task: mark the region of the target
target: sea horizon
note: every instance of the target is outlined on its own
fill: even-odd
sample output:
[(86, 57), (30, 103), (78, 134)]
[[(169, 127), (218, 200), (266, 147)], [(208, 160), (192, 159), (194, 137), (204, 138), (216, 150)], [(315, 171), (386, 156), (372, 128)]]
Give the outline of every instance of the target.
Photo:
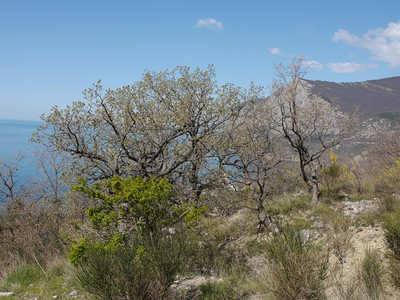
[(27, 176), (34, 176), (37, 171), (36, 169), (35, 162), (34, 151), (37, 145), (29, 141), (33, 133), (39, 125), (43, 124), (43, 121), (0, 119), (0, 159), (8, 161), (13, 161), (16, 155), (21, 154), (24, 156), (18, 176), (20, 178)]

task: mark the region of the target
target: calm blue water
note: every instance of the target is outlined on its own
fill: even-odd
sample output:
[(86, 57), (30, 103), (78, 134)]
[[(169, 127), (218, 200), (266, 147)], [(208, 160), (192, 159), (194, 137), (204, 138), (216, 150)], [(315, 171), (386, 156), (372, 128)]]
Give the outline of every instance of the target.
[(20, 152), (24, 154), (26, 158), (24, 159), (20, 173), (20, 175), (27, 175), (31, 176), (36, 172), (36, 168), (34, 165), (34, 158), (33, 151), (37, 146), (36, 144), (29, 142), (33, 132), (41, 123), (40, 121), (28, 121), (6, 120), (0, 120), (0, 158), (8, 159), (12, 159), (12, 156), (17, 153)]

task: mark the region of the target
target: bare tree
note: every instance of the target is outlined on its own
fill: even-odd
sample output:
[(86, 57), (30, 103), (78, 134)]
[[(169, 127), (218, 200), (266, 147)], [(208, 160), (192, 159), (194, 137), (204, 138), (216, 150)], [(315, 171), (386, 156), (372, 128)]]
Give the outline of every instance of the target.
[(274, 108), (271, 112), (271, 118), (275, 129), (287, 140), (289, 144), (296, 152), (302, 178), (312, 192), (312, 204), (317, 203), (319, 195), (318, 176), (320, 168), (319, 160), (324, 153), (329, 149), (337, 145), (355, 128), (359, 118), (356, 112), (353, 116), (346, 115), (342, 113), (333, 105), (310, 92), (310, 86), (303, 79), (307, 72), (303, 64), (303, 57), (301, 56), (292, 60), (291, 65), (285, 66), (280, 64), (275, 67), (276, 75), (275, 79), (272, 85), (272, 93), (269, 99)]
[(18, 184), (17, 176), (21, 168), (21, 163), (25, 156), (21, 153), (17, 153), (10, 159), (1, 158), (0, 161), (0, 204), (4, 205), (15, 202), (22, 193), (24, 189), (24, 185)]
[(38, 149), (34, 152), (38, 175), (36, 177), (35, 183), (36, 197), (40, 200), (45, 200), (53, 205), (58, 206), (63, 205), (63, 200), (65, 195), (69, 189), (66, 182), (67, 178), (64, 178), (63, 173), (64, 166), (65, 162), (53, 152), (45, 152)]
[[(66, 250), (61, 235), (61, 227), (65, 219), (63, 213), (62, 192), (59, 187), (59, 169), (54, 169), (49, 155), (36, 157), (41, 169), (46, 171), (43, 177), (38, 173), (33, 178), (25, 177), (20, 172), (21, 166), (25, 157), (21, 154), (17, 154), (10, 160), (0, 159), (0, 205), (0, 239), (0, 254), (7, 252), (11, 259), (17, 258), (39, 260), (51, 254), (59, 253)], [(54, 174), (50, 173), (54, 170)]]
[(371, 158), (371, 162), (368, 163), (374, 165), (378, 169), (383, 170), (387, 170), (395, 165), (395, 158), (399, 157), (400, 149), (400, 142), (399, 131), (392, 131), (380, 132), (380, 137), (377, 141), (377, 143), (370, 147), (369, 151), (369, 155)]
[(239, 184), (250, 188), (256, 207), (258, 213), (259, 229), (267, 228), (272, 231), (274, 229), (271, 218), (267, 214), (264, 206), (264, 202), (270, 193), (269, 184), (272, 178), (272, 174), (276, 171), (276, 167), (282, 162), (282, 157), (277, 152), (279, 141), (273, 134), (269, 114), (270, 106), (266, 103), (255, 105), (254, 101), (248, 103), (242, 110), (240, 116), (232, 121), (227, 127), (224, 133), (225, 140), (221, 145), (222, 153), (225, 153), (223, 163), (227, 167), (229, 181), (236, 185)]

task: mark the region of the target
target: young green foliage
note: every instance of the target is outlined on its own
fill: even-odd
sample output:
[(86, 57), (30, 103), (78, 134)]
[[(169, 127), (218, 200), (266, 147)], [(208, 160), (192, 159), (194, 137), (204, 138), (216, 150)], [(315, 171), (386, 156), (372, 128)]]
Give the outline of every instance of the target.
[(154, 231), (156, 227), (163, 225), (171, 221), (173, 204), (171, 198), (171, 184), (165, 179), (157, 179), (153, 177), (145, 179), (138, 177), (125, 179), (114, 177), (101, 183), (97, 182), (89, 186), (88, 182), (80, 178), (78, 185), (72, 189), (81, 192), (91, 198), (100, 200), (100, 205), (97, 207), (92, 207), (88, 209), (88, 214), (91, 225), (94, 229), (109, 232), (125, 234), (134, 228), (141, 228)]
[[(114, 249), (119, 247), (130, 241), (134, 235), (140, 235), (141, 232), (153, 232), (173, 221), (176, 217), (174, 211), (174, 205), (171, 199), (171, 184), (165, 179), (148, 178), (144, 179), (140, 177), (132, 178), (118, 178), (114, 177), (110, 179), (102, 182), (96, 182), (90, 185), (87, 180), (79, 179), (78, 184), (71, 189), (80, 192), (86, 196), (97, 201), (98, 205), (94, 207), (89, 207), (87, 211), (89, 221), (87, 225), (92, 230), (105, 249)], [(92, 235), (84, 234), (80, 240), (73, 243), (70, 253), (70, 257), (71, 261), (77, 261), (81, 259), (92, 239)]]
[(111, 250), (129, 244), (132, 240), (147, 234), (153, 234), (178, 226), (183, 222), (189, 225), (194, 223), (199, 216), (205, 211), (206, 207), (197, 207), (187, 204), (177, 204), (174, 200), (171, 189), (171, 185), (168, 180), (151, 177), (145, 179), (141, 177), (129, 178), (122, 178), (112, 177), (111, 179), (91, 184), (86, 180), (80, 178), (77, 185), (73, 187), (74, 191), (81, 192), (87, 197), (97, 202), (96, 206), (89, 207), (87, 211), (88, 221), (85, 225), (86, 231), (82, 231), (80, 239), (73, 241), (69, 256), (71, 261), (80, 261), (92, 242), (100, 243), (105, 250)]

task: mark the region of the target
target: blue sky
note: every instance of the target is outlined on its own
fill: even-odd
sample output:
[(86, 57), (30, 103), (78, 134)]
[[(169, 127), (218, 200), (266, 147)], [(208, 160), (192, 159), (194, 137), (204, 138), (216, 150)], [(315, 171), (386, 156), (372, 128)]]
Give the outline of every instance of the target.
[(263, 1), (192, 1), (188, 0), (126, 1), (53, 0), (49, 1), (31, 0), (1, 0), (0, 5), (0, 119), (38, 120), (41, 113), (48, 113), (53, 105), (64, 107), (73, 101), (82, 99), (81, 92), (101, 78), (104, 87), (115, 88), (139, 80), (144, 70), (159, 71), (182, 65), (205, 68), (209, 64), (214, 64), (219, 84), (229, 82), (246, 88), (252, 80), (259, 85), (269, 86), (274, 76), (273, 66), (277, 63), (288, 64), (293, 57), (303, 54), (310, 67), (307, 79), (343, 82), (376, 79), (400, 75), (400, 0), (369, 1), (343, 0)]

